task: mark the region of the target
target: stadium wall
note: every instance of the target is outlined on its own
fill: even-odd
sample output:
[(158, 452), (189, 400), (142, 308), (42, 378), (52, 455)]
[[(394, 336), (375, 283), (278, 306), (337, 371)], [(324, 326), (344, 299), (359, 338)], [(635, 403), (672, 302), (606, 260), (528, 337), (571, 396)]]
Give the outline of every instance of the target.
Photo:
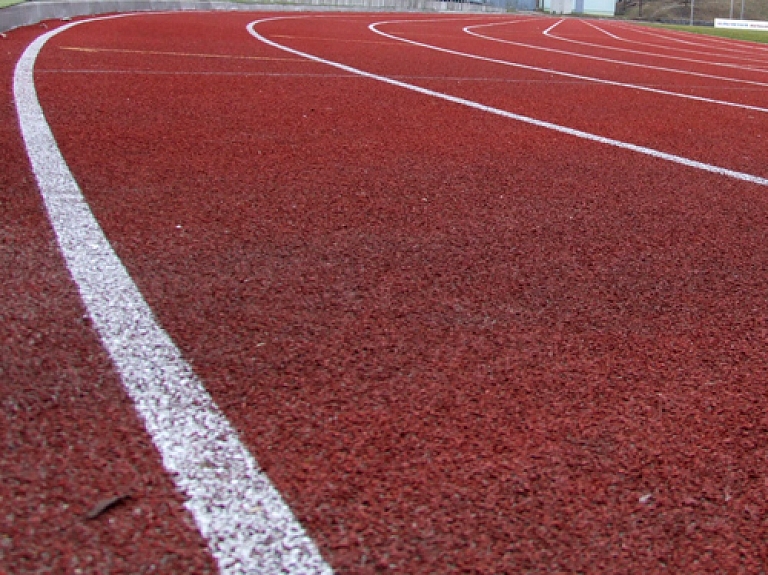
[(392, 11), (450, 12), (503, 12), (507, 8), (496, 5), (472, 2), (458, 2), (434, 0), (281, 0), (277, 3), (242, 3), (213, 0), (76, 0), (60, 1), (34, 0), (0, 9), (0, 32), (53, 19), (66, 19), (78, 16), (128, 12), (161, 11), (275, 11), (329, 10)]
[(615, 15), (615, 0), (542, 0), (542, 4), (541, 8), (546, 12), (550, 12), (553, 14), (581, 14), (597, 16), (607, 16), (611, 17)]

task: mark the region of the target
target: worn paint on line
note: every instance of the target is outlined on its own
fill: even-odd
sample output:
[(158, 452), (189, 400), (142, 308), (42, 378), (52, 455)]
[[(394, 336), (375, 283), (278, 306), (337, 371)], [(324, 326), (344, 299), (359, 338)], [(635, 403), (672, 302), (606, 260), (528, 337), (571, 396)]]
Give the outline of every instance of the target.
[(122, 16), (113, 16), (70, 23), (40, 36), (26, 48), (14, 72), (14, 96), (24, 143), (52, 225), (67, 266), (76, 283), (87, 310), (120, 375), (122, 381), (178, 489), (188, 498), (185, 505), (193, 516), (223, 574), (240, 575), (262, 573), (331, 574), (331, 570), (268, 478), (263, 472), (168, 335), (159, 324), (97, 222), (58, 147), (39, 103), (33, 77), (36, 57), (49, 39), (79, 24)]

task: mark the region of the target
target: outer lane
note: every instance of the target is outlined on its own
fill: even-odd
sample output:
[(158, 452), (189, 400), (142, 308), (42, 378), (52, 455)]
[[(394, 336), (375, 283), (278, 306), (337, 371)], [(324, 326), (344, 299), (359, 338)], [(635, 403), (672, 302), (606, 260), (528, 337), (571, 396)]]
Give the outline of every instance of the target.
[[(14, 65), (25, 48), (43, 29), (36, 26), (10, 31), (2, 41), (0, 60), (3, 88), (0, 139), (0, 203), (2, 210), (0, 261), (0, 318), (3, 326), (0, 344), (0, 426), (3, 430), (0, 470), (0, 572), (18, 574), (47, 572), (68, 573), (153, 572), (216, 573), (216, 568), (164, 470), (87, 317), (59, 253), (28, 164), (15, 115), (11, 88)], [(86, 515), (115, 496), (130, 496), (91, 520)]]
[[(550, 58), (549, 64), (553, 67), (606, 79), (669, 90), (685, 94), (695, 94), (728, 101), (750, 103), (749, 95), (764, 94), (765, 82), (765, 71), (751, 70), (744, 66), (720, 61), (720, 57), (709, 58), (716, 65), (704, 65), (702, 58), (675, 58), (672, 51), (654, 53), (641, 47), (629, 48), (625, 45), (620, 53), (614, 52), (608, 44), (612, 41), (601, 35), (591, 38), (592, 42), (582, 37), (577, 44), (565, 43), (551, 36), (543, 36), (543, 29), (551, 20), (538, 24), (535, 28), (526, 30), (518, 22), (485, 24), (470, 27), (468, 31), (489, 41), (506, 45), (509, 54), (526, 61), (527, 53), (538, 51)], [(758, 105), (764, 104), (764, 98), (753, 101)], [(590, 24), (587, 33), (598, 34), (590, 28), (595, 26)], [(572, 29), (574, 23), (568, 22)]]
[[(688, 100), (576, 79), (437, 52), (414, 46), (407, 59), (415, 76), (428, 78), (414, 82), (419, 85), (503, 109), (562, 125), (757, 175), (766, 174), (764, 129), (768, 122), (768, 112), (736, 109), (711, 103)], [(603, 63), (580, 59), (554, 61), (551, 54), (516, 48), (467, 36), (462, 32), (465, 22), (445, 19), (437, 23), (427, 21), (423, 25), (431, 30), (424, 43), (469, 54), (533, 66), (602, 78), (606, 76)], [(392, 48), (392, 59), (380, 67), (377, 62), (387, 53), (383, 46), (377, 55), (372, 54), (373, 50), (360, 50), (340, 61), (383, 75), (398, 75), (396, 68), (402, 48)], [(688, 94), (691, 78), (686, 84), (677, 76), (669, 86), (669, 75), (643, 69), (639, 83)], [(327, 51), (321, 43), (311, 39), (317, 35), (310, 31), (287, 44), (324, 57)], [(709, 80), (710, 89), (693, 89), (699, 95), (731, 101), (731, 84)], [(402, 32), (404, 38), (421, 41), (418, 25), (394, 24), (380, 26), (383, 31)], [(765, 89), (739, 94), (735, 101), (757, 105), (768, 111)], [(638, 83), (636, 70), (619, 66), (608, 78), (630, 83)], [(529, 24), (521, 23), (510, 26), (514, 31)], [(533, 25), (539, 28), (538, 19), (532, 19)], [(451, 72), (443, 73), (443, 66), (448, 66)], [(335, 60), (331, 50), (326, 57)]]
[[(666, 59), (671, 62), (678, 62), (685, 66), (709, 66), (713, 68), (765, 70), (765, 53), (761, 45), (735, 41), (727, 48), (713, 40), (703, 39), (690, 45), (684, 45), (670, 33), (659, 30), (655, 32), (638, 27), (627, 29), (610, 22), (562, 21), (555, 24), (545, 32), (549, 38), (577, 46), (620, 53), (625, 58), (641, 57), (651, 59)], [(744, 60), (748, 54), (750, 59)]]
[[(201, 58), (204, 52), (263, 58), (285, 57), (245, 36), (243, 15), (149, 16), (74, 30), (40, 58), (40, 93), (60, 144), (103, 226), (157, 313), (338, 570), (424, 572), (610, 568), (654, 571), (661, 560), (671, 567), (752, 568), (765, 557), (764, 528), (754, 518), (764, 513), (764, 431), (762, 383), (768, 365), (763, 348), (766, 251), (761, 240), (768, 212), (763, 189), (542, 131), (298, 61)], [(586, 123), (571, 110), (533, 105), (556, 93), (550, 85), (376, 38), (367, 31), (371, 16), (298, 17), (264, 26), (271, 36), (316, 54), (492, 101)], [(676, 142), (648, 134), (638, 117), (634, 135), (674, 146)], [(514, 97), (492, 86), (533, 84)], [(137, 52), (75, 52), (74, 46)], [(623, 133), (618, 117), (600, 127)], [(693, 125), (699, 139), (710, 133), (707, 126)]]
[(734, 61), (746, 64), (763, 63), (768, 55), (768, 49), (763, 45), (754, 42), (733, 40), (706, 35), (668, 30), (633, 26), (624, 26), (620, 23), (599, 22), (593, 25), (595, 29), (599, 29), (605, 34), (611, 34), (618, 37), (626, 43), (670, 50), (670, 53), (705, 55), (713, 58), (717, 61)]

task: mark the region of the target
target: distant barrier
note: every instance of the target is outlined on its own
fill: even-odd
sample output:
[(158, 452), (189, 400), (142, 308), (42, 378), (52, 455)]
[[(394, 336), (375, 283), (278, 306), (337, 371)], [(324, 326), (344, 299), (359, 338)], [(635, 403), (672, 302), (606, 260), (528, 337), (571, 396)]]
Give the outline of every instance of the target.
[(757, 30), (768, 31), (768, 21), (740, 20), (716, 18), (714, 24), (715, 28), (723, 28), (743, 30)]
[(657, 24), (662, 24), (686, 26), (692, 25), (702, 27), (713, 27), (713, 20), (695, 20), (691, 22), (690, 18), (636, 18), (632, 21), (651, 22)]
[(282, 0), (278, 2), (250, 3), (229, 2), (217, 0), (98, 0), (38, 1), (35, 0), (0, 9), (0, 32), (53, 19), (65, 19), (78, 16), (130, 12), (171, 11), (323, 11), (341, 10), (413, 12), (484, 12), (495, 13), (504, 12), (503, 8), (495, 5), (466, 2), (454, 2), (435, 0)]

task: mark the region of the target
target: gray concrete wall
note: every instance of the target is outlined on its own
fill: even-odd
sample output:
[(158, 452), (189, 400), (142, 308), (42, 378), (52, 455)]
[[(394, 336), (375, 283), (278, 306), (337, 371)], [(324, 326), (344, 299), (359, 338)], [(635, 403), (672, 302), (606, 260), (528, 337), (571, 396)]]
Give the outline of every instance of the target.
[(71, 18), (77, 16), (130, 12), (157, 11), (274, 11), (333, 10), (385, 11), (462, 12), (501, 12), (503, 8), (489, 4), (478, 4), (467, 2), (454, 2), (434, 0), (280, 0), (274, 3), (266, 0), (262, 3), (242, 3), (213, 0), (33, 0), (27, 2), (0, 9), (0, 32), (46, 20)]

